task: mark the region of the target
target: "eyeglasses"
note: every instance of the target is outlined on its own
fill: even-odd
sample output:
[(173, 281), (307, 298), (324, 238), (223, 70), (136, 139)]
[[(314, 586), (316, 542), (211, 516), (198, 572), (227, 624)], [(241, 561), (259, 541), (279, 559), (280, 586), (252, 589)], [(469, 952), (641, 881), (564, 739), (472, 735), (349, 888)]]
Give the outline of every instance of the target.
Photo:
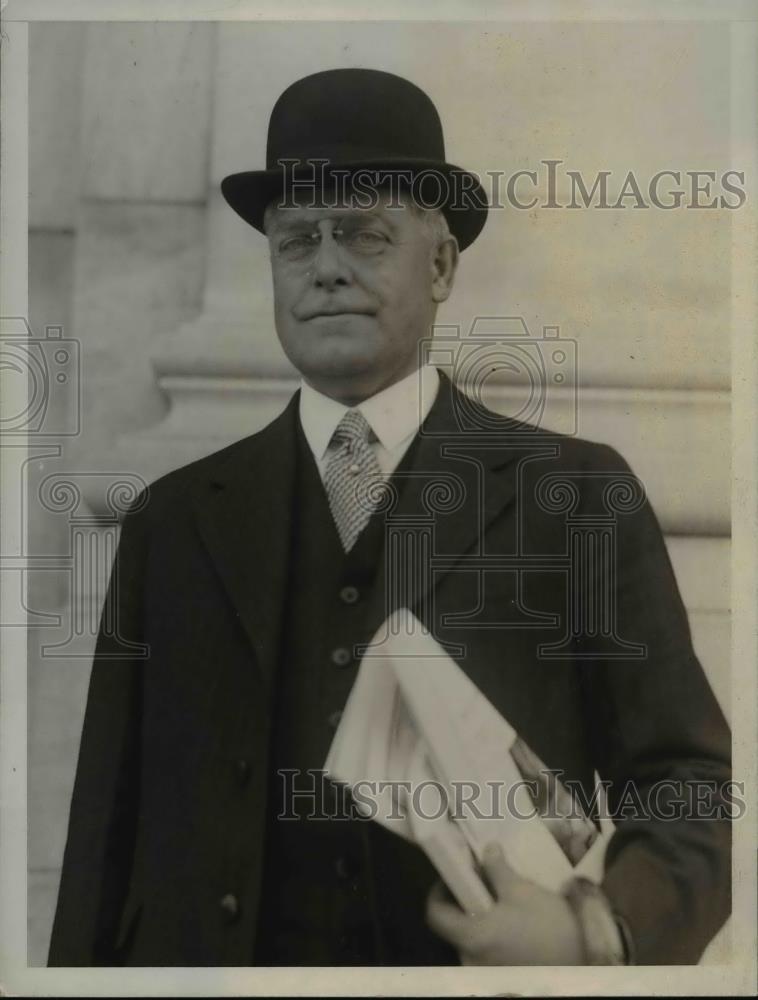
[[(357, 257), (371, 257), (380, 255), (391, 246), (390, 238), (379, 230), (365, 227), (342, 226), (331, 229), (331, 236), (340, 248)], [(285, 237), (273, 247), (274, 256), (290, 263), (309, 262), (315, 257), (322, 240), (322, 233), (317, 229), (305, 232), (301, 232)]]

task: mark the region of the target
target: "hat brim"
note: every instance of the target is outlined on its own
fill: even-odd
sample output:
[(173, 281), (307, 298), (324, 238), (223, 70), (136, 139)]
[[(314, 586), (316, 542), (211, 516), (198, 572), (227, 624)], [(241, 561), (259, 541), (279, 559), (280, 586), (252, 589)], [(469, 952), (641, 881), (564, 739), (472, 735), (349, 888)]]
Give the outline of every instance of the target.
[[(488, 213), (487, 197), (481, 184), (476, 176), (452, 164), (432, 160), (383, 158), (336, 163), (325, 166), (323, 176), (329, 176), (330, 172), (355, 174), (359, 171), (410, 171), (412, 178), (423, 185), (422, 174), (437, 173), (446, 183), (439, 182), (438, 193), (431, 198), (423, 193), (423, 207), (440, 207), (461, 250), (470, 246), (483, 229)], [(272, 201), (283, 198), (285, 191), (285, 177), (311, 180), (314, 176), (314, 167), (295, 169), (286, 175), (282, 167), (277, 169), (239, 172), (226, 176), (221, 183), (221, 191), (228, 204), (248, 224), (263, 234), (264, 211)]]

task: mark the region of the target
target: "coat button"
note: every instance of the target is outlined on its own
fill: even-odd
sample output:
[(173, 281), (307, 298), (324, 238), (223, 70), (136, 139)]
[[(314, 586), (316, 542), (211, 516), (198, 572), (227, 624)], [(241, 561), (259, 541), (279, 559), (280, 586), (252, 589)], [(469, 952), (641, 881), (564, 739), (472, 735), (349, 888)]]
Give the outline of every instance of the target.
[(342, 647), (338, 647), (333, 650), (331, 654), (331, 659), (334, 664), (338, 666), (345, 666), (352, 662), (352, 657), (349, 649)]
[(234, 894), (228, 893), (221, 898), (219, 904), (226, 923), (232, 923), (238, 918), (240, 910), (239, 902), (237, 898)]
[(245, 759), (238, 759), (234, 765), (234, 771), (237, 782), (241, 786), (245, 785), (249, 779), (251, 770), (249, 761)]
[(338, 878), (343, 881), (349, 879), (353, 873), (353, 869), (346, 858), (344, 856), (340, 856), (335, 861), (335, 871)]
[(343, 587), (340, 591), (340, 597), (343, 603), (350, 605), (355, 604), (359, 599), (360, 595), (358, 589), (351, 585)]

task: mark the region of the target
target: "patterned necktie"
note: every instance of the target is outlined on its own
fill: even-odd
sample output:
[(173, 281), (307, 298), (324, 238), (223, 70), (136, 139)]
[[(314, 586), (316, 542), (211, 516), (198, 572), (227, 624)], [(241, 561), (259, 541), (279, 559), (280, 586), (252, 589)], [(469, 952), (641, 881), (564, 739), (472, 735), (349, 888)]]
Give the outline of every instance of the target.
[(329, 503), (341, 541), (346, 552), (350, 550), (369, 520), (381, 497), (381, 490), (377, 487), (383, 478), (375, 455), (369, 443), (371, 428), (362, 413), (357, 410), (349, 410), (343, 416), (334, 433), (330, 443), (331, 456), (325, 471), (324, 481)]

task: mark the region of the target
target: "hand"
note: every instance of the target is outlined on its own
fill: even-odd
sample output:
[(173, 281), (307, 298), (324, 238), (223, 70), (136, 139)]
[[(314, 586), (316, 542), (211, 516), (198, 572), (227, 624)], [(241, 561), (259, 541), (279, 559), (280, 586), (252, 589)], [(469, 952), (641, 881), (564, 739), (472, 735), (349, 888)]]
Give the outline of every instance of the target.
[(494, 906), (485, 913), (474, 915), (466, 914), (452, 899), (440, 881), (431, 890), (427, 905), (427, 921), (432, 930), (459, 950), (463, 964), (480, 965), (575, 965), (584, 963), (584, 952), (581, 928), (567, 900), (559, 894), (548, 891), (516, 873), (508, 864), (499, 845), (491, 844), (485, 852), (482, 868), (495, 897)]

